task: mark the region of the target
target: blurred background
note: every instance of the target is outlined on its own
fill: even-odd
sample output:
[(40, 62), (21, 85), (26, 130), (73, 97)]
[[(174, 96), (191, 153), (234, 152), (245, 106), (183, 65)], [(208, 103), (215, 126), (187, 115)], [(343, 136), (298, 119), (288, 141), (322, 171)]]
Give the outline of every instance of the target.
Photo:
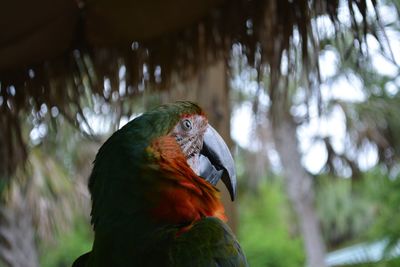
[(179, 100), (193, 100), (204, 108), (212, 124), (228, 143), (235, 157), (239, 179), (239, 196), (233, 204), (223, 192), (230, 221), (252, 267), (400, 266), (400, 72), (400, 0), (352, 0), (344, 1), (298, 0), (230, 0), (185, 1), (95, 0), (16, 0), (0, 3), (0, 253), (0, 267), (70, 267), (75, 258), (91, 249), (93, 235), (90, 223), (90, 196), (87, 189), (87, 183), (96, 151), (110, 135), (136, 116), (159, 104)]

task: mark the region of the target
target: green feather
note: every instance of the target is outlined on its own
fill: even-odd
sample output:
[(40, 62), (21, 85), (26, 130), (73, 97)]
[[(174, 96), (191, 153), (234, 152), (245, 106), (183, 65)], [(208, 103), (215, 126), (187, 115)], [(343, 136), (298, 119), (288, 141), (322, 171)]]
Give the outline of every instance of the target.
[(168, 266), (182, 267), (187, 266), (215, 266), (226, 267), (224, 266), (239, 267), (247, 266), (247, 262), (238, 242), (233, 234), (227, 225), (219, 219), (212, 217), (208, 217), (196, 222), (192, 228), (178, 237), (169, 250), (169, 261)]

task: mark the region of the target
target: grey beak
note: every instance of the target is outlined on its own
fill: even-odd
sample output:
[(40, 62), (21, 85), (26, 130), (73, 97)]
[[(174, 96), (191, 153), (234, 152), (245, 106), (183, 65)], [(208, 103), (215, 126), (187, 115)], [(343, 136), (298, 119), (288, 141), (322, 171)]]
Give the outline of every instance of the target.
[(230, 194), (232, 201), (236, 198), (236, 172), (234, 162), (232, 156), (228, 147), (222, 138), (218, 133), (213, 127), (209, 125), (204, 135), (203, 146), (200, 157), (200, 176), (215, 186), (221, 178), (227, 188)]

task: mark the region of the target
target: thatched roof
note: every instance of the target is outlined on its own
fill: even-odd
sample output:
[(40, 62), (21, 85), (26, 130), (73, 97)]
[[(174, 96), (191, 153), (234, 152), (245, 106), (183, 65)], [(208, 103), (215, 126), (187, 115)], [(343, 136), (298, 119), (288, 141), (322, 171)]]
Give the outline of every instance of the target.
[[(16, 0), (1, 2), (0, 29), (0, 138), (0, 158), (4, 160), (0, 167), (0, 173), (2, 177), (12, 174), (16, 166), (26, 158), (26, 141), (21, 132), (21, 123), (33, 108), (38, 111), (43, 103), (50, 107), (56, 106), (64, 116), (76, 119), (76, 112), (80, 113), (79, 99), (86, 89), (108, 101), (110, 97), (110, 92), (105, 93), (103, 84), (105, 76), (111, 81), (111, 91), (118, 92), (119, 70), (122, 65), (126, 69), (124, 98), (142, 93), (145, 84), (151, 84), (160, 89), (167, 88), (172, 72), (184, 77), (194, 73), (199, 68), (218, 58), (228, 59), (233, 43), (242, 43), (243, 51), (252, 66), (270, 65), (270, 69), (278, 73), (283, 51), (290, 49), (294, 30), (298, 32), (301, 39), (300, 46), (305, 63), (309, 59), (308, 48), (317, 44), (313, 38), (311, 19), (320, 14), (328, 14), (333, 22), (337, 23), (339, 1), (307, 0), (173, 0), (169, 1), (155, 0), (41, 0), (35, 1)], [(366, 0), (349, 0), (348, 7), (353, 17), (356, 9), (366, 19)], [(255, 61), (256, 50), (261, 56)]]

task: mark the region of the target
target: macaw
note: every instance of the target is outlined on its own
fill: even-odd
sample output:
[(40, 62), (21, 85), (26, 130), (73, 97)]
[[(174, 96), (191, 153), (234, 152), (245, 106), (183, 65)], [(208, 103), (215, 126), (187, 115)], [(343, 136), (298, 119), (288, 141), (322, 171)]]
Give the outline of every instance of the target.
[(221, 179), (227, 187), (233, 202), (236, 194), (236, 176), (234, 162), (227, 146), (222, 138), (208, 122), (204, 112), (195, 103), (182, 101), (160, 106), (134, 119), (112, 135), (98, 151), (89, 181), (89, 188), (92, 198), (91, 220), (95, 235), (92, 250), (81, 256), (74, 262), (73, 267), (123, 267), (138, 266), (177, 267), (202, 266), (207, 267), (248, 266), (243, 252), (237, 240), (227, 224), (219, 192), (215, 185)]

